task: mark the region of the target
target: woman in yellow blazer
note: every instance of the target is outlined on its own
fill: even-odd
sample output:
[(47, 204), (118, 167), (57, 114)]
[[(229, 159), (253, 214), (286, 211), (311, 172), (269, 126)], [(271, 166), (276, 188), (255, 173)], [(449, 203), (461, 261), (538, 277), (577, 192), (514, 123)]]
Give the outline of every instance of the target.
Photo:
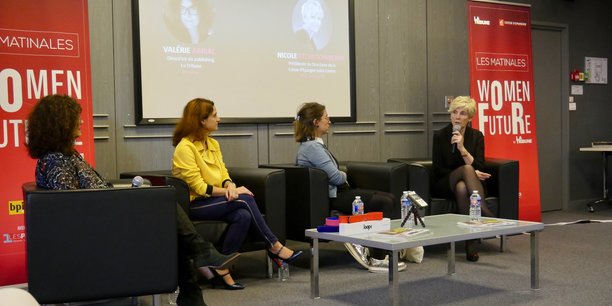
[[(210, 133), (217, 130), (220, 120), (213, 102), (207, 99), (197, 98), (188, 102), (183, 111), (183, 116), (177, 125), (173, 135), (173, 144), (176, 148), (173, 157), (173, 175), (183, 180), (189, 185), (191, 201), (189, 215), (192, 220), (224, 220), (230, 224), (224, 241), (222, 253), (229, 254), (237, 251), (242, 244), (248, 232), (252, 228), (265, 240), (268, 246), (268, 255), (277, 265), (281, 266), (283, 262), (289, 263), (299, 256), (302, 252), (296, 252), (282, 245), (271, 231), (263, 218), (253, 197), (253, 193), (243, 186), (238, 187), (231, 179), (224, 163), (219, 144), (215, 139), (208, 137)], [(221, 279), (226, 289), (234, 290), (245, 288), (240, 284), (233, 282), (227, 271), (217, 271), (216, 276), (217, 280)]]

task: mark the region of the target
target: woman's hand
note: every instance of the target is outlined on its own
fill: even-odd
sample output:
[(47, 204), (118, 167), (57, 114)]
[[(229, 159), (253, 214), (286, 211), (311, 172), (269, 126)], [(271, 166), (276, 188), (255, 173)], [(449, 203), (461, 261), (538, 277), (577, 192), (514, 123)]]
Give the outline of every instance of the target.
[(458, 131), (452, 133), (451, 142), (451, 144), (456, 144), (458, 150), (462, 151), (464, 150), (463, 141), (464, 143), (463, 135)]
[(234, 183), (228, 182), (226, 185), (226, 189), (225, 196), (228, 201), (232, 201), (238, 198), (239, 194), (238, 189)]
[(475, 172), (478, 178), (482, 181), (483, 181), (491, 177), (491, 175), (487, 173), (479, 171), (480, 170), (475, 170)]
[(246, 194), (251, 196), (255, 196), (254, 195), (250, 190), (249, 191), (246, 187), (242, 186), (236, 189), (239, 195), (240, 194)]
[(238, 187), (233, 183), (228, 183), (225, 188), (225, 197), (228, 201), (232, 201), (237, 199), (241, 194), (246, 194), (252, 196), (253, 196), (253, 193), (245, 187), (244, 186)]

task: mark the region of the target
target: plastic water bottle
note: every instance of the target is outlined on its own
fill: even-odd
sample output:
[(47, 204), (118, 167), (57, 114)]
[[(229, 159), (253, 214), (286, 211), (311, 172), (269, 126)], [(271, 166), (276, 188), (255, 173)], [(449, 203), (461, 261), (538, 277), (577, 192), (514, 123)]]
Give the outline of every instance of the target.
[[(403, 193), (400, 200), (401, 214), (401, 220), (403, 221), (410, 212), (412, 204), (411, 200), (408, 196), (408, 191), (403, 191)], [(412, 228), (414, 224), (414, 215), (412, 214), (411, 213), (408, 219), (404, 224), (404, 227), (408, 228)]]
[(355, 215), (363, 214), (364, 212), (364, 204), (362, 201), (360, 196), (356, 196), (354, 201), (352, 203), (352, 214)]
[(278, 268), (278, 280), (281, 281), (285, 281), (289, 279), (290, 274), (289, 269), (289, 265), (285, 262), (283, 262), (282, 266)]
[(470, 197), (470, 220), (473, 221), (479, 222), (481, 219), (481, 198), (477, 190), (474, 190), (471, 196)]

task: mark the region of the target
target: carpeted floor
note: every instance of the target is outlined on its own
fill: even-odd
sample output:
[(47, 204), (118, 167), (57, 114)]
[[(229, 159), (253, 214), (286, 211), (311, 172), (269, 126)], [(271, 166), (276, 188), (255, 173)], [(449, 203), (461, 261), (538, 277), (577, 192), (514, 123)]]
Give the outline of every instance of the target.
[[(530, 290), (530, 266), (529, 235), (509, 236), (507, 251), (499, 253), (499, 239), (486, 240), (479, 246), (480, 262), (472, 263), (466, 261), (462, 244), (457, 244), (456, 274), (450, 276), (446, 275), (446, 247), (442, 245), (426, 248), (424, 260), (419, 264), (409, 263), (407, 271), (400, 273), (401, 305), (473, 305), (498, 304), (511, 305), (609, 305), (612, 298), (612, 282), (607, 271), (612, 271), (612, 223), (582, 223), (567, 225), (547, 225), (540, 235), (540, 290)], [(310, 299), (309, 245), (304, 243), (290, 242), (288, 246), (307, 252), (298, 262), (291, 266), (291, 278), (285, 282), (264, 278), (264, 252), (247, 254), (235, 265), (233, 276), (248, 287), (241, 291), (229, 291), (218, 289), (205, 289), (203, 294), (208, 305), (384, 305), (389, 303), (387, 275), (369, 273), (356, 263), (340, 243), (322, 243), (320, 266), (320, 300)], [(543, 214), (543, 222), (547, 224), (588, 219), (597, 220), (612, 220), (612, 206), (599, 206), (595, 213), (589, 213), (582, 207), (567, 211), (548, 212)]]
[[(401, 305), (610, 305), (612, 300), (612, 281), (608, 274), (612, 269), (612, 223), (584, 223), (561, 225), (555, 223), (582, 220), (612, 220), (612, 205), (598, 207), (596, 213), (588, 213), (583, 206), (567, 211), (548, 212), (543, 214), (543, 222), (548, 225), (540, 235), (540, 290), (530, 290), (530, 256), (528, 235), (509, 236), (506, 252), (499, 252), (499, 239), (488, 239), (479, 244), (480, 261), (476, 263), (466, 262), (462, 243), (457, 244), (456, 274), (450, 276), (446, 275), (446, 245), (426, 247), (424, 261), (419, 264), (409, 263), (407, 271), (399, 273)], [(389, 303), (388, 279), (386, 274), (369, 273), (353, 260), (340, 243), (321, 243), (320, 262), (320, 299), (312, 300), (310, 294), (309, 244), (288, 240), (289, 247), (306, 252), (292, 266), (290, 279), (284, 282), (265, 278), (264, 251), (243, 254), (233, 268), (233, 277), (246, 286), (246, 290), (234, 291), (208, 288), (207, 283), (202, 283), (205, 301), (209, 305), (385, 305)], [(129, 305), (129, 300), (107, 302), (101, 305)], [(151, 305), (151, 297), (139, 297), (139, 305)], [(167, 296), (163, 295), (163, 302), (167, 305)]]

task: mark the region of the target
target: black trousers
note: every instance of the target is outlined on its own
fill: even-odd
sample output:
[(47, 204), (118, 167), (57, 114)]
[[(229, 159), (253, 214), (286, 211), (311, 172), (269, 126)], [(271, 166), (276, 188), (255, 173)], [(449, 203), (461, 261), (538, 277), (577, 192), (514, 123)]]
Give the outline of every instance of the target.
[(201, 290), (197, 281), (197, 274), (194, 267), (200, 267), (205, 265), (204, 259), (208, 256), (214, 247), (212, 243), (204, 240), (197, 232), (193, 224), (183, 209), (177, 203), (177, 221), (178, 255), (178, 285), (181, 292), (188, 291), (201, 295)]

